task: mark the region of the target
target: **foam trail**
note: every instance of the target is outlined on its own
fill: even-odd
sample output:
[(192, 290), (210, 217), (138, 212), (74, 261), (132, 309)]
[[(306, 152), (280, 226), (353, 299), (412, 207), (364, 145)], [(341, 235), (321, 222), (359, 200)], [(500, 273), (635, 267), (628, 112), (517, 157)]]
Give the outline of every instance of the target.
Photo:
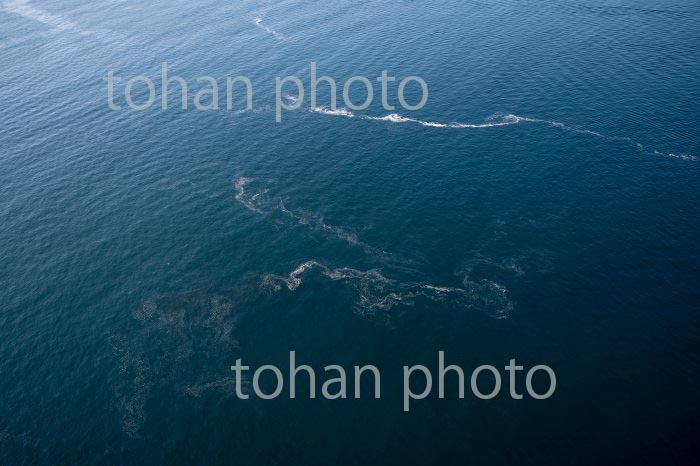
[(401, 304), (412, 305), (420, 297), (436, 302), (445, 302), (455, 304), (461, 307), (485, 310), (492, 316), (499, 319), (508, 317), (514, 307), (508, 296), (508, 290), (502, 285), (488, 280), (470, 281), (466, 276), (461, 287), (453, 287), (439, 286), (417, 282), (403, 282), (386, 277), (376, 269), (364, 271), (348, 267), (332, 268), (316, 260), (310, 260), (301, 264), (286, 276), (268, 274), (263, 277), (263, 286), (269, 287), (276, 291), (280, 291), (284, 285), (289, 291), (296, 291), (303, 282), (303, 275), (312, 270), (319, 270), (322, 276), (334, 281), (345, 281), (358, 292), (358, 307), (361, 312), (372, 312), (378, 310), (389, 310), (396, 305)]
[(655, 154), (669, 157), (674, 158), (678, 158), (684, 160), (693, 161), (697, 161), (698, 157), (693, 155), (680, 153), (681, 154), (670, 153), (666, 153), (666, 154), (658, 152), (659, 151), (654, 151)]
[(242, 177), (235, 181), (235, 188), (237, 192), (235, 198), (242, 204), (247, 208), (252, 211), (257, 213), (262, 214), (263, 212), (255, 206), (254, 202), (263, 192), (259, 192), (251, 197), (248, 196), (244, 187), (254, 179)]
[(29, 19), (48, 25), (55, 29), (62, 31), (74, 29), (77, 29), (74, 23), (58, 15), (36, 8), (29, 4), (29, 0), (11, 0), (3, 2), (2, 7), (6, 11), (17, 14)]
[(369, 252), (377, 252), (374, 248), (360, 241), (354, 233), (347, 232), (345, 229), (324, 223), (323, 215), (317, 219), (317, 224), (322, 230), (328, 231), (332, 233), (339, 238), (353, 245), (359, 246), (368, 251)]
[(269, 34), (273, 35), (276, 39), (282, 42), (288, 41), (287, 40), (287, 38), (281, 34), (274, 30), (262, 24), (262, 18), (258, 17), (256, 17), (254, 21), (255, 25), (260, 29), (264, 31)]
[(291, 291), (295, 291), (302, 283), (302, 276), (311, 270), (318, 269), (323, 276), (334, 281), (346, 281), (356, 288), (359, 296), (358, 308), (363, 312), (372, 311), (379, 309), (387, 310), (410, 297), (403, 295), (398, 282), (385, 277), (377, 270), (363, 271), (346, 267), (333, 269), (316, 260), (311, 260), (301, 264), (286, 276), (269, 274), (263, 277), (263, 285), (278, 291), (284, 286)]
[[(344, 228), (328, 224), (324, 220), (323, 216), (309, 217), (295, 213), (290, 210), (285, 206), (284, 202), (281, 198), (278, 203), (278, 209), (284, 214), (295, 220), (301, 225), (315, 227), (326, 232), (347, 243), (361, 248), (367, 253), (388, 258), (388, 253), (361, 241), (355, 233), (348, 231)], [(240, 177), (234, 182), (234, 186), (237, 192), (235, 198), (249, 210), (258, 214), (264, 214), (269, 211), (267, 208), (265, 213), (260, 207), (260, 203), (261, 197), (267, 193), (267, 189), (261, 190), (252, 195), (246, 191), (246, 186), (255, 179), (244, 177)]]
[(281, 212), (297, 220), (300, 224), (307, 225), (309, 224), (308, 219), (302, 216), (293, 213), (293, 212), (286, 208), (286, 207), (283, 200), (280, 200), (278, 205)]
[(512, 125), (517, 124), (521, 121), (515, 115), (506, 115), (502, 117), (500, 121), (488, 121), (494, 119), (494, 117), (489, 117), (485, 123), (445, 123), (426, 121), (405, 117), (395, 113), (382, 117), (373, 117), (364, 115), (360, 117), (365, 120), (386, 121), (393, 123), (412, 123), (427, 127), (448, 128), (453, 128), (457, 129), (464, 128), (485, 128)]
[(351, 245), (359, 247), (369, 254), (381, 256), (389, 256), (386, 252), (372, 246), (360, 240), (357, 235), (342, 228), (325, 223), (323, 215), (317, 218), (310, 218), (293, 212), (286, 207), (283, 200), (280, 200), (278, 204), (279, 210), (283, 213), (296, 220), (301, 225), (310, 226), (314, 224), (320, 229), (327, 232), (341, 240), (346, 242)]
[(632, 146), (642, 153), (652, 155), (675, 158), (690, 161), (697, 161), (698, 157), (690, 154), (662, 152), (647, 148), (642, 144), (628, 137), (620, 136), (611, 136), (592, 130), (574, 127), (561, 122), (515, 115), (511, 114), (495, 114), (490, 116), (482, 123), (469, 123), (455, 122), (447, 123), (421, 120), (403, 116), (395, 113), (380, 117), (364, 115), (357, 115), (343, 108), (334, 110), (323, 107), (315, 107), (310, 110), (315, 113), (374, 121), (381, 121), (399, 124), (415, 124), (426, 127), (453, 129), (475, 129), (508, 126), (524, 123), (542, 124), (561, 129), (565, 131), (592, 136), (608, 141), (624, 142)]
[[(623, 136), (611, 136), (592, 130), (572, 126), (557, 121), (507, 114), (495, 114), (487, 117), (483, 123), (443, 122), (426, 121), (403, 116), (395, 113), (381, 117), (357, 114), (341, 107), (334, 110), (327, 107), (301, 107), (301, 110), (328, 116), (340, 116), (348, 118), (372, 121), (380, 121), (399, 124), (409, 123), (426, 127), (452, 129), (475, 129), (510, 126), (525, 123), (542, 124), (579, 134), (587, 135), (609, 141), (624, 142), (634, 147), (640, 152), (645, 154), (679, 159), (689, 161), (698, 161), (700, 157), (686, 153), (664, 152), (649, 148), (631, 138)], [(248, 112), (260, 113), (273, 110), (270, 108), (256, 108)], [(285, 98), (291, 103), (295, 103), (298, 98), (287, 94)]]
[(355, 118), (356, 115), (347, 109), (343, 108), (330, 109), (326, 107), (312, 107), (311, 110), (312, 112), (326, 115), (337, 116), (341, 116), (349, 118)]
[(587, 129), (574, 127), (561, 122), (541, 119), (510, 115), (519, 121), (526, 122), (543, 124), (558, 128), (571, 132), (588, 135), (608, 141), (624, 142), (632, 146), (642, 153), (652, 155), (675, 158), (690, 161), (697, 161), (698, 157), (693, 155), (680, 153), (680, 154), (661, 152), (657, 150), (652, 150), (648, 149), (642, 144), (628, 137), (620, 136), (611, 136)]

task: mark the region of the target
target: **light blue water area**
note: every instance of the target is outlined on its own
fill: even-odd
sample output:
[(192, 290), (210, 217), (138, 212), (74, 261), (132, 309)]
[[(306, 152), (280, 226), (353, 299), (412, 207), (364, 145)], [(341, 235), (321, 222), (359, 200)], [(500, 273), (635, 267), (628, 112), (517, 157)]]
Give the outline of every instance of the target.
[[(164, 2), (31, 0), (0, 2), (0, 460), (4, 464), (187, 463), (308, 464), (681, 464), (697, 449), (700, 328), (698, 317), (700, 132), (697, 125), (700, 94), (700, 4), (679, 0), (382, 1)], [(472, 369), (481, 364), (550, 364), (558, 375), (556, 394), (547, 401), (511, 400), (506, 391), (492, 401), (431, 396), (402, 413), (401, 366), (423, 363), (435, 368), (439, 349), (447, 352), (448, 361)], [(313, 400), (237, 400), (230, 366), (239, 358), (253, 367), (272, 362), (285, 367), (290, 349), (307, 364), (376, 364), (383, 372), (383, 399)], [(254, 84), (254, 109), (244, 112), (221, 110), (199, 113), (191, 103), (201, 75), (217, 77), (244, 75)], [(311, 60), (337, 81), (340, 108), (343, 83), (353, 75), (367, 76), (375, 85), (375, 99), (367, 110), (330, 112), (328, 88), (321, 84), (317, 112), (310, 108), (308, 89)], [(429, 85), (429, 102), (419, 111), (383, 109), (375, 79), (384, 69), (398, 79), (420, 75)], [(301, 108), (275, 121), (275, 76), (298, 75), (308, 88)], [(144, 112), (127, 109), (123, 94), (126, 79), (146, 74), (157, 83), (156, 105)], [(167, 112), (159, 108), (161, 62), (190, 85), (190, 109), (179, 110), (175, 84)], [(107, 108), (106, 71), (119, 75), (116, 112)], [(420, 99), (419, 86), (407, 86), (408, 101)], [(143, 85), (133, 92), (140, 103), (145, 97)], [(397, 106), (395, 81), (388, 96)], [(360, 84), (351, 95), (361, 102)]]

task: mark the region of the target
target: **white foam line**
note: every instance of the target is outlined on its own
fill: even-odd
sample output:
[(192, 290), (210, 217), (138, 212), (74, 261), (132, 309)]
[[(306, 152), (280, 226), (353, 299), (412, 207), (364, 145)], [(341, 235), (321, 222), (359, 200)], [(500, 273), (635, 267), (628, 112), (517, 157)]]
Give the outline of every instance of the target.
[(308, 225), (308, 219), (302, 216), (295, 214), (286, 208), (285, 204), (284, 204), (283, 200), (280, 200), (278, 205), (281, 212), (282, 212), (298, 221), (298, 223), (305, 225)]
[(279, 200), (278, 206), (281, 212), (296, 220), (300, 225), (311, 225), (312, 221), (321, 229), (346, 242), (349, 244), (362, 248), (367, 254), (386, 255), (386, 252), (378, 249), (368, 244), (361, 241), (354, 233), (346, 231), (344, 228), (331, 225), (324, 222), (323, 215), (315, 219), (311, 219), (293, 212), (286, 207), (283, 200)]
[(486, 118), (485, 123), (464, 123), (456, 122), (446, 123), (421, 120), (403, 116), (395, 113), (380, 117), (364, 115), (357, 115), (344, 108), (330, 109), (326, 107), (312, 107), (311, 111), (319, 114), (376, 121), (382, 121), (399, 124), (411, 123), (426, 127), (456, 129), (475, 129), (508, 126), (523, 123), (531, 123), (542, 124), (561, 129), (565, 131), (588, 135), (609, 141), (624, 142), (631, 145), (641, 152), (646, 154), (680, 159), (690, 161), (697, 161), (698, 157), (693, 155), (681, 153), (668, 153), (648, 149), (640, 143), (628, 137), (607, 135), (592, 130), (573, 127), (561, 122), (508, 114), (504, 115), (496, 114)]
[[(427, 127), (429, 127), (463, 129), (470, 128), (486, 128), (512, 125), (520, 123), (521, 119), (514, 115), (508, 115), (502, 116), (500, 121), (492, 121), (477, 124), (475, 123), (444, 123), (420, 120), (402, 116), (395, 113), (382, 117), (374, 117), (363, 115), (361, 117), (362, 119), (379, 121), (387, 121), (393, 123), (412, 123)], [(489, 117), (492, 120), (496, 117)]]
[(249, 199), (246, 194), (245, 186), (254, 180), (250, 178), (242, 177), (235, 181), (235, 188), (237, 192), (235, 198), (242, 204), (247, 208), (252, 211), (261, 214), (264, 213), (254, 205), (253, 201), (259, 197), (260, 193), (258, 193)]
[(512, 115), (520, 121), (544, 124), (574, 133), (590, 135), (602, 139), (609, 141), (615, 141), (624, 142), (635, 147), (638, 151), (646, 154), (666, 157), (677, 158), (689, 161), (697, 161), (699, 157), (688, 154), (683, 154), (667, 153), (648, 149), (642, 144), (628, 137), (620, 136), (610, 136), (591, 130), (573, 127), (561, 122), (540, 119), (516, 116)]
[[(278, 203), (278, 207), (281, 212), (297, 221), (300, 225), (314, 226), (354, 246), (362, 248), (366, 253), (375, 255), (386, 256), (386, 252), (380, 250), (360, 240), (357, 235), (342, 228), (325, 223), (323, 216), (319, 216), (315, 218), (310, 218), (293, 212), (286, 207), (283, 200), (281, 198)], [(246, 186), (255, 179), (244, 177), (240, 177), (233, 183), (236, 190), (235, 198), (249, 210), (261, 215), (265, 213), (258, 207), (260, 198), (269, 191), (266, 189), (259, 191), (252, 195), (246, 191)]]
[(388, 278), (375, 269), (364, 271), (348, 267), (332, 268), (316, 260), (310, 260), (301, 264), (286, 276), (270, 274), (264, 276), (263, 285), (269, 286), (279, 292), (284, 285), (290, 291), (296, 291), (302, 283), (303, 274), (317, 268), (323, 276), (334, 281), (349, 281), (359, 293), (359, 304), (362, 309), (370, 311), (377, 309), (387, 310), (400, 303), (412, 304), (417, 297), (423, 297), (435, 301), (444, 301), (452, 296), (453, 302), (458, 303), (466, 308), (490, 308), (490, 314), (496, 318), (507, 318), (514, 307), (508, 296), (508, 291), (503, 285), (487, 280), (474, 282), (464, 278), (464, 288), (437, 286), (423, 283), (403, 282)]
[(354, 118), (357, 116), (347, 109), (343, 108), (330, 109), (326, 107), (312, 107), (311, 110), (312, 112), (326, 115), (337, 116), (341, 116), (349, 118)]
[(287, 38), (273, 29), (270, 28), (266, 26), (262, 23), (262, 18), (258, 17), (257, 16), (254, 20), (255, 25), (260, 29), (272, 35), (278, 40), (282, 42), (286, 42)]

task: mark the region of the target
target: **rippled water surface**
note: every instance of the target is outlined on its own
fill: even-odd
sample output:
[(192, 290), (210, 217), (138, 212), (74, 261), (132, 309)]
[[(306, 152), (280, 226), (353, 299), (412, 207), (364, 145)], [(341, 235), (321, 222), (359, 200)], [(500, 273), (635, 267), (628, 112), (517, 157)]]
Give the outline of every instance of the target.
[[(699, 209), (700, 4), (689, 0), (298, 1), (176, 2), (0, 0), (0, 463), (5, 464), (663, 464), (682, 464), (697, 453), (700, 379)], [(423, 363), (435, 368), (439, 349), (462, 367), (549, 364), (557, 373), (557, 393), (547, 401), (513, 400), (506, 393), (490, 401), (456, 397), (456, 389), (415, 403), (410, 413), (402, 413), (401, 366)], [(289, 350), (311, 366), (375, 364), (382, 370), (382, 399), (338, 400), (238, 400), (230, 367), (238, 357), (253, 367), (272, 362), (286, 368)], [(340, 105), (342, 84), (352, 75), (368, 76), (375, 84), (375, 101), (365, 111), (333, 110), (324, 84), (315, 109), (306, 95), (300, 109), (275, 122), (275, 77), (295, 74), (308, 85), (311, 61), (338, 81)], [(159, 109), (161, 63), (189, 81), (191, 100), (199, 86), (196, 76), (249, 76), (254, 90), (254, 109), (242, 113), (240, 95), (216, 112), (180, 111), (174, 84), (168, 111)], [(429, 102), (419, 111), (384, 110), (375, 78), (383, 69), (399, 79), (419, 75), (429, 86)], [(145, 112), (129, 110), (118, 92), (119, 112), (108, 109), (105, 76), (109, 69), (125, 81), (139, 74), (151, 77), (159, 87), (155, 106)], [(408, 85), (407, 100), (418, 101), (420, 88)], [(294, 102), (295, 86), (288, 86), (284, 101)], [(388, 98), (397, 106), (394, 82)]]

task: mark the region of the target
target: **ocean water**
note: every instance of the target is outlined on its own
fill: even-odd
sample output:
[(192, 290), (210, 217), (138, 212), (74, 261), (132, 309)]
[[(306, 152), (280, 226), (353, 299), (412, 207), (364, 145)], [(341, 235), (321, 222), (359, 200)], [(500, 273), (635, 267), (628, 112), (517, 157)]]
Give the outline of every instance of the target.
[[(700, 189), (700, 3), (688, 0), (199, 1), (181, 2), (1, 0), (0, 15), (0, 464), (692, 464), (699, 442), (700, 301)], [(486, 363), (504, 367), (512, 357), (527, 367), (547, 363), (557, 374), (557, 391), (549, 400), (512, 400), (505, 389), (494, 400), (458, 399), (454, 383), (444, 399), (415, 400), (409, 413), (402, 412), (401, 365), (437, 365), (437, 351), (467, 370)], [(231, 366), (238, 357), (254, 368), (270, 362), (284, 368), (291, 349), (299, 361), (314, 366), (375, 364), (382, 372), (382, 399), (290, 400), (286, 391), (277, 400), (237, 400)], [(250, 76), (254, 90), (254, 110), (205, 112), (172, 108), (112, 111), (107, 107), (105, 75), (110, 70), (125, 79), (144, 74), (159, 83), (162, 61), (197, 90), (196, 76)], [(311, 60), (341, 85), (351, 76), (421, 76), (429, 86), (429, 102), (419, 111), (384, 111), (377, 95), (368, 110), (330, 112), (327, 88), (320, 92), (321, 109), (311, 109), (307, 93), (301, 108), (274, 122), (275, 77), (296, 74), (308, 85)], [(409, 101), (417, 101), (417, 88), (408, 86)]]

